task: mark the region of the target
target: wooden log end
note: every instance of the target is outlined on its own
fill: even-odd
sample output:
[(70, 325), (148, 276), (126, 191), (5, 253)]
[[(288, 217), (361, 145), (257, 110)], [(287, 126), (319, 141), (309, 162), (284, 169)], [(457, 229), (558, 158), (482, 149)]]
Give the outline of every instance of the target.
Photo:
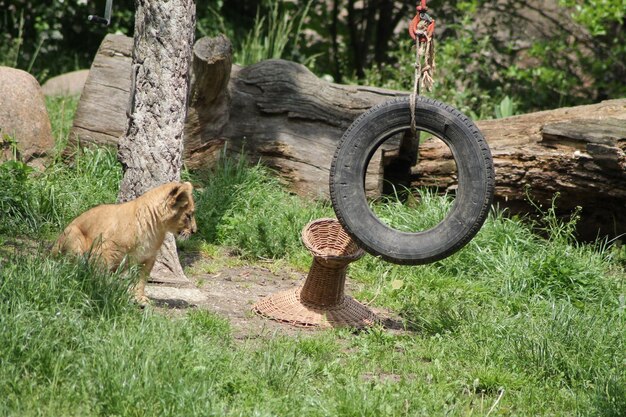
[(222, 60), (228, 60), (230, 64), (232, 53), (232, 45), (229, 39), (225, 35), (221, 35), (214, 37), (203, 37), (196, 42), (193, 49), (194, 56), (208, 64), (213, 64)]

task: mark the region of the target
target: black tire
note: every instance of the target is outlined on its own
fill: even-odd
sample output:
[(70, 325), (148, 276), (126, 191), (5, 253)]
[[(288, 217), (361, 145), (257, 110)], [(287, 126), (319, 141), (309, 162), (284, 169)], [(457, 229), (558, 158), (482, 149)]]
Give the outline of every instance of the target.
[(488, 214), (494, 193), (494, 173), (492, 157), (486, 141), (474, 123), (459, 111), (436, 100), (420, 97), (416, 101), (416, 122), (418, 130), (429, 132), (444, 141), (450, 149), (457, 166), (458, 186), (454, 203), (444, 219), (433, 228), (414, 233), (403, 232), (392, 228), (380, 221), (370, 209), (365, 193), (364, 180), (368, 164), (374, 153), (385, 140), (410, 128), (410, 109), (408, 96), (382, 103), (372, 108), (357, 118), (343, 135), (333, 159), (330, 174), (330, 192), (332, 204), (339, 221), (348, 233), (368, 252), (391, 262), (401, 264), (424, 264), (445, 258), (460, 249), (472, 239), (482, 226)]

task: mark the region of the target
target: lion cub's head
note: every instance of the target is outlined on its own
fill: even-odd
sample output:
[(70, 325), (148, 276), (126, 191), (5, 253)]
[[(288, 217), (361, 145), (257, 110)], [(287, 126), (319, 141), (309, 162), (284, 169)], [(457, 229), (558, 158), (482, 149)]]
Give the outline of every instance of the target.
[(166, 208), (169, 212), (168, 219), (169, 231), (184, 239), (188, 238), (191, 234), (197, 232), (197, 227), (194, 214), (195, 212), (195, 206), (192, 192), (193, 188), (190, 182), (183, 183), (172, 183), (171, 188), (166, 198)]

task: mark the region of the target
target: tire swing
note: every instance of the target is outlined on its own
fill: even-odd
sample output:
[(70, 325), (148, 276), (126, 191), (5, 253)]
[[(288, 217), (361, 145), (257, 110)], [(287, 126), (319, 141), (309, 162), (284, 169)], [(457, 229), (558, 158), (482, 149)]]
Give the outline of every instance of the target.
[[(382, 103), (370, 109), (355, 120), (341, 138), (330, 168), (330, 194), (333, 208), (339, 221), (348, 234), (366, 251), (393, 263), (413, 265), (430, 263), (444, 258), (458, 251), (474, 237), (483, 224), (488, 214), (494, 193), (494, 172), (491, 154), (485, 139), (474, 123), (457, 109), (435, 100), (417, 95), (420, 80), (429, 80), (434, 63), (421, 70), (420, 51), (430, 51), (434, 22), (426, 13), (425, 0), (422, 0), (421, 6), (417, 6), (418, 14), (411, 24), (409, 30), (417, 45), (416, 72), (414, 94)], [(416, 232), (406, 232), (387, 226), (371, 209), (365, 194), (365, 176), (368, 165), (376, 151), (388, 139), (410, 130), (417, 136), (421, 130), (440, 138), (449, 148), (457, 167), (458, 187), (453, 205), (441, 222), (434, 227)], [(424, 31), (419, 28), (426, 22)], [(430, 55), (426, 52), (426, 63)]]

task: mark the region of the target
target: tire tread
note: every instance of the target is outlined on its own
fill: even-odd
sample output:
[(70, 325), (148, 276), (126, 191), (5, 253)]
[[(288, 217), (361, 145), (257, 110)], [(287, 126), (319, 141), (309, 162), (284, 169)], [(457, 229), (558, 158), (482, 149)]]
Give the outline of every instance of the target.
[[(403, 103), (407, 101), (407, 97), (395, 98), (377, 105), (360, 115), (344, 133), (333, 156), (330, 174), (330, 193), (332, 206), (339, 221), (347, 232), (356, 242), (370, 253), (391, 262), (399, 264), (422, 264), (432, 262), (447, 257), (456, 252), (464, 246), (478, 233), (489, 213), (495, 189), (494, 179), (495, 175), (490, 149), (484, 137), (472, 120), (457, 109), (451, 106), (433, 99), (419, 96), (417, 102), (435, 107), (461, 122), (471, 133), (471, 140), (475, 141), (482, 156), (480, 163), (486, 172), (487, 185), (477, 218), (459, 239), (436, 255), (427, 259), (397, 258), (370, 247), (360, 237), (358, 231), (352, 229), (346, 221), (346, 216), (350, 214), (341, 211), (334, 179), (339, 168), (339, 160), (343, 148), (350, 145), (351, 141), (356, 140), (352, 132), (358, 128), (381, 109)], [(463, 161), (454, 161), (458, 164)]]

